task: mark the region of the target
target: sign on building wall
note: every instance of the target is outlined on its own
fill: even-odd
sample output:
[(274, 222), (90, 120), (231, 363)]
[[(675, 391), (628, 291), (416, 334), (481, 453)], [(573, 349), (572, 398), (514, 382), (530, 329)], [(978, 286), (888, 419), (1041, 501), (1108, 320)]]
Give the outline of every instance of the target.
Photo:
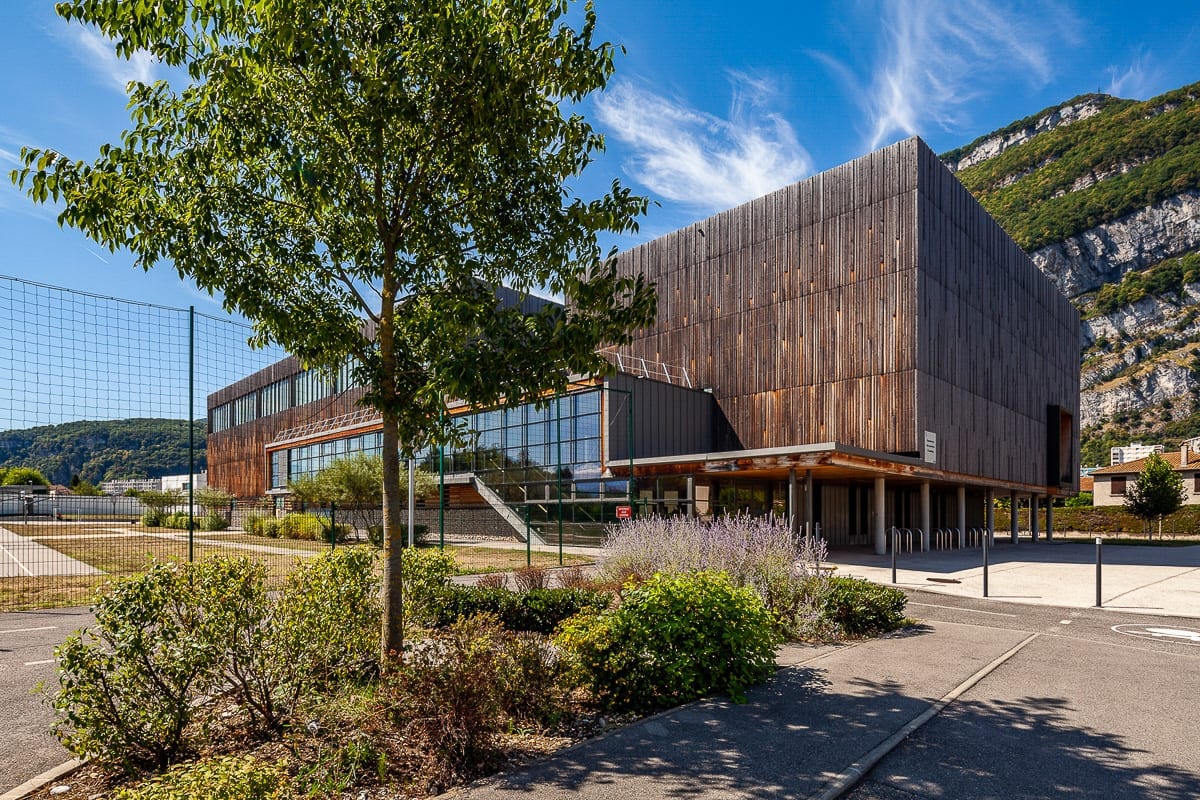
[(924, 461), (928, 463), (937, 463), (937, 438), (936, 433), (928, 431), (924, 431)]

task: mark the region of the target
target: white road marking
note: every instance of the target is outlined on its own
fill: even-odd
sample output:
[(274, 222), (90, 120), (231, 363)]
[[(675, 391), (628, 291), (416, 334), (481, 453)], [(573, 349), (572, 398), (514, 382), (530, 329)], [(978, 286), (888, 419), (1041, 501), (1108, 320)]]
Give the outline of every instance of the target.
[(33, 577), (34, 573), (18, 558), (4, 546), (0, 544), (0, 550), (14, 562), (16, 563), (17, 567), (25, 573), (29, 577)]
[(34, 632), (52, 630), (56, 630), (59, 626), (45, 626), (43, 627), (37, 627), (1, 630), (0, 629), (0, 634), (14, 633)]
[(908, 606), (919, 606), (936, 608), (960, 611), (1006, 617), (1016, 617), (1019, 615), (1006, 613), (986, 611), (962, 607), (958, 607), (915, 602), (908, 602)]
[(52, 658), (53, 659), (41, 660), (37, 661), (25, 662), (24, 666), (34, 666), (55, 663), (56, 660)]
[(1195, 645), (1200, 646), (1200, 631), (1186, 628), (1178, 628), (1158, 627), (1128, 624), (1112, 626), (1113, 631), (1126, 635), (1142, 638), (1155, 639), (1171, 641), (1181, 644)]
[(1061, 619), (1060, 624), (1065, 625), (1070, 625), (1072, 621), (1070, 620), (1062, 620)]

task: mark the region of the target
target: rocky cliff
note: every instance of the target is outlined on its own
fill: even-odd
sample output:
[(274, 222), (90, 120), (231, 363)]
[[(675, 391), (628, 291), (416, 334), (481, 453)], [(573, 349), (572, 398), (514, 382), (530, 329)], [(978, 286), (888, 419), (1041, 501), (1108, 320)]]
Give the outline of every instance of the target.
[(1081, 406), (1084, 463), (1107, 462), (1107, 447), (1132, 438), (1175, 445), (1178, 439), (1200, 435), (1200, 84), (1193, 84), (1141, 103), (1097, 94), (1081, 96), (1021, 120), (942, 156), (947, 164), (1079, 309), (1082, 317)]

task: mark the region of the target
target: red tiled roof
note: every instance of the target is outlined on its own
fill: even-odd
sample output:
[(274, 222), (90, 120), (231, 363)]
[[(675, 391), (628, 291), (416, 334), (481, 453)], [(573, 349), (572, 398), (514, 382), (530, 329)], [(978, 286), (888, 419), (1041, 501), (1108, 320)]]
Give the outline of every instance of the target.
[[(1193, 451), (1189, 452), (1188, 463), (1184, 466), (1180, 466), (1181, 454), (1179, 450), (1173, 450), (1158, 455), (1174, 469), (1180, 471), (1200, 470), (1200, 454)], [(1094, 471), (1092, 475), (1115, 475), (1140, 473), (1149, 457), (1150, 456), (1121, 464), (1108, 466)]]

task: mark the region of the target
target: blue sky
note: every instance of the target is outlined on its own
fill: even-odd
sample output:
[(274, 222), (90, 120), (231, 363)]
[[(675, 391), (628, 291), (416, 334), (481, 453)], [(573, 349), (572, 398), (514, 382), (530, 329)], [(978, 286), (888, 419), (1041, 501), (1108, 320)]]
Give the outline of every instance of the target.
[[(614, 176), (656, 201), (638, 239), (651, 238), (914, 133), (923, 136), (939, 153), (1073, 95), (1096, 90), (1141, 99), (1200, 79), (1200, 4), (1193, 2), (983, 2), (979, 0), (896, 0), (873, 2), (721, 2), (717, 0), (596, 0), (601, 36), (626, 48), (607, 93), (590, 100), (584, 112), (608, 135), (609, 152), (590, 168), (584, 186), (605, 187)], [(163, 267), (148, 275), (132, 267), (129, 256), (104, 252), (73, 231), (58, 229), (53, 208), (34, 206), (6, 180), (22, 145), (53, 147), (73, 157), (92, 159), (101, 143), (116, 140), (128, 123), (122, 86), (129, 79), (150, 80), (159, 72), (153, 63), (118, 61), (96, 33), (58, 19), (49, 0), (6, 0), (0, 6), (0, 227), (1, 274), (130, 299), (215, 312), (220, 306)]]

